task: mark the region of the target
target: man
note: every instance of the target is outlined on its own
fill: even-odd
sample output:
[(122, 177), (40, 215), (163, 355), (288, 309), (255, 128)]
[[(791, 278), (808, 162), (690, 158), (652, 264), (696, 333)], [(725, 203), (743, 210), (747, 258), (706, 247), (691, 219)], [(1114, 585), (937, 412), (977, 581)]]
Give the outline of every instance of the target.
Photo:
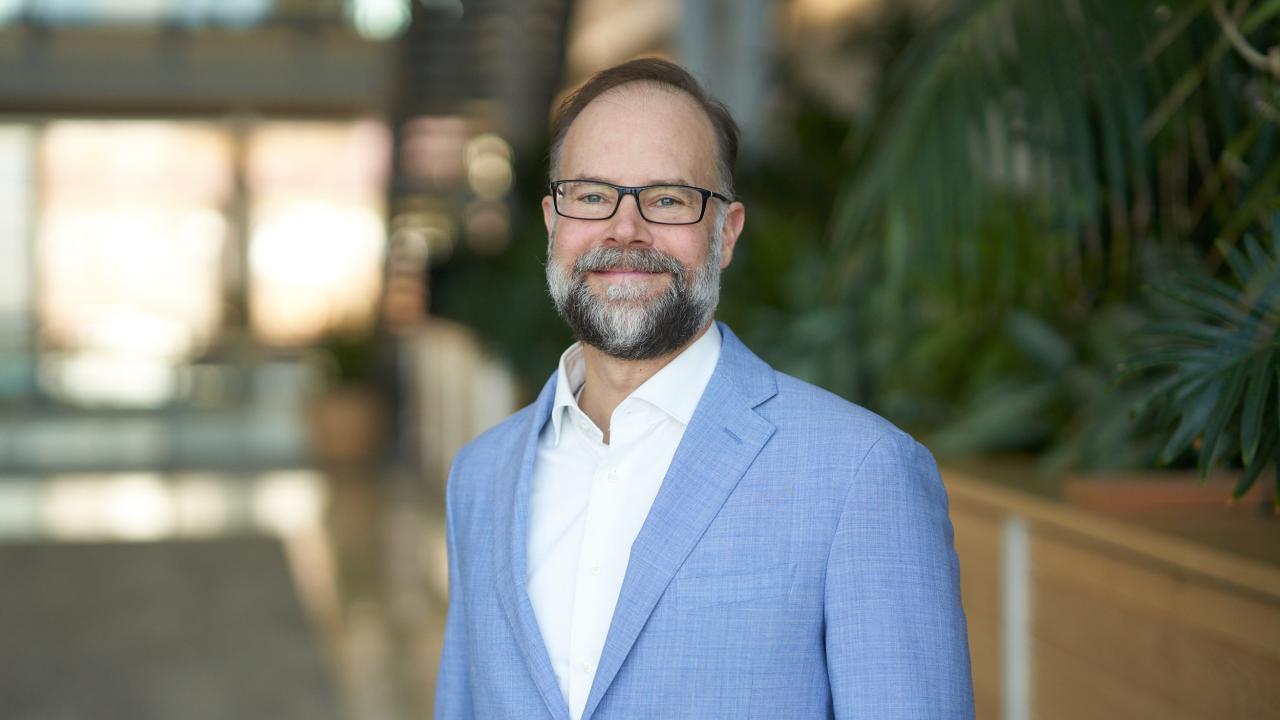
[(728, 266), (744, 224), (745, 206), (731, 198), (737, 131), (730, 116), (683, 69), (661, 60), (638, 60), (604, 71), (563, 102), (553, 130), (550, 195), (542, 200), (549, 241), (546, 275), (556, 307), (578, 336), (536, 401), (463, 449), (455, 460), (447, 490), (450, 602), (437, 695), (437, 719), (728, 718), (968, 718), (973, 714), (966, 631), (945, 494), (929, 452), (885, 420), (828, 393), (772, 370), (714, 318), (721, 270)]

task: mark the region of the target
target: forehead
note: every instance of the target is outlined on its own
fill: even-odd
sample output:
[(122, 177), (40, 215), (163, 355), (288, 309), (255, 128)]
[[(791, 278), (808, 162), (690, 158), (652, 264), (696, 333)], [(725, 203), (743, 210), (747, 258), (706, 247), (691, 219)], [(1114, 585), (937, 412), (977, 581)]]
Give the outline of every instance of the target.
[(561, 149), (560, 176), (566, 178), (587, 177), (608, 180), (618, 184), (639, 185), (660, 181), (677, 180), (706, 187), (714, 183), (716, 151), (715, 133), (705, 112), (686, 93), (657, 86), (631, 84), (610, 90), (589, 103), (571, 124)]

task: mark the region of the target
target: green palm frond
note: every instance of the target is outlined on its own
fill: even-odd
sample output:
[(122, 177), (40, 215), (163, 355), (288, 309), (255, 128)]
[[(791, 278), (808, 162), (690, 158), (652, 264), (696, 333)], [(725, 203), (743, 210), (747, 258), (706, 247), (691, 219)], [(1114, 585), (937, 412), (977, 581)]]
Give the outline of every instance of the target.
[[(1266, 53), (1280, 45), (1280, 0), (1136, 0), (956, 0), (895, 62), (880, 109), (848, 144), (852, 154), (827, 227), (832, 256), (824, 295), (851, 309), (868, 403), (933, 435), (939, 447), (968, 453), (1016, 448), (1086, 468), (1122, 457), (1129, 463), (1174, 462), (1197, 444), (1201, 472), (1218, 463), (1244, 464), (1243, 493), (1280, 451), (1280, 383), (1275, 336), (1277, 248), (1242, 236), (1265, 221), (1280, 190), (1280, 70)], [(1135, 383), (1117, 389), (1108, 382), (1117, 357), (1129, 355), (1135, 333), (1108, 334), (1105, 342), (1092, 342), (1107, 316), (1140, 316), (1152, 345), (1128, 361), (1129, 372), (1151, 381), (1151, 392)], [(1154, 283), (1168, 299), (1152, 313), (1139, 309), (1138, 290)], [(1147, 423), (1128, 422), (1135, 398)], [(1151, 434), (1158, 423), (1167, 423), (1167, 434)], [(1177, 267), (1177, 282), (1162, 282)]]
[[(1277, 117), (1280, 112), (1280, 78), (1245, 61), (1229, 38), (1223, 22), (1264, 48), (1280, 44), (1280, 2), (1237, 3), (1224, 20), (1214, 15), (1218, 1), (1142, 2), (1027, 0), (969, 0), (960, 2), (907, 52), (890, 81), (892, 90), (871, 132), (861, 139), (832, 217), (831, 240), (839, 261), (831, 274), (834, 285), (846, 287), (866, 262), (864, 247), (877, 246), (882, 282), (899, 295), (910, 292), (910, 278), (947, 286), (962, 301), (1016, 302), (1049, 278), (1073, 297), (1121, 296), (1142, 283), (1136, 266), (1143, 244), (1224, 238), (1231, 241), (1266, 214), (1266, 203), (1280, 188)], [(992, 210), (1012, 200), (1035, 211), (1034, 222), (1043, 230), (1033, 243), (1014, 223), (990, 223)]]
[(1125, 363), (1123, 370), (1128, 376), (1151, 375), (1155, 380), (1139, 411), (1153, 411), (1173, 427), (1159, 459), (1168, 464), (1195, 444), (1202, 479), (1212, 466), (1238, 455), (1245, 470), (1233, 494), (1237, 499), (1247, 492), (1268, 465), (1276, 464), (1277, 502), (1280, 508), (1280, 325), (1280, 213), (1275, 214), (1270, 248), (1248, 235), (1236, 246), (1220, 243), (1220, 249), (1233, 277), (1229, 282), (1202, 276), (1186, 276), (1154, 289), (1188, 313), (1185, 319), (1167, 321), (1148, 328), (1148, 347)]

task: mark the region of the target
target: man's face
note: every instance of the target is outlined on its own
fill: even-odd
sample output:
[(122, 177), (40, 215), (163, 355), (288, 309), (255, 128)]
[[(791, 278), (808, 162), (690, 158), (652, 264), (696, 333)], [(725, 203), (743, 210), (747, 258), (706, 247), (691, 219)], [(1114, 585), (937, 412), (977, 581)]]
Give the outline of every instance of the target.
[[(542, 203), (549, 236), (547, 280), (558, 310), (580, 340), (618, 358), (632, 360), (655, 358), (679, 350), (710, 322), (718, 300), (720, 271), (728, 264), (745, 215), (741, 204), (710, 199), (703, 220), (693, 225), (661, 225), (642, 219), (634, 198), (623, 197), (614, 216), (606, 220), (579, 220), (557, 216), (549, 196)], [(620, 185), (681, 184), (717, 190), (715, 134), (705, 114), (685, 94), (640, 84), (616, 88), (591, 102), (573, 122), (562, 146), (557, 179), (597, 179)]]

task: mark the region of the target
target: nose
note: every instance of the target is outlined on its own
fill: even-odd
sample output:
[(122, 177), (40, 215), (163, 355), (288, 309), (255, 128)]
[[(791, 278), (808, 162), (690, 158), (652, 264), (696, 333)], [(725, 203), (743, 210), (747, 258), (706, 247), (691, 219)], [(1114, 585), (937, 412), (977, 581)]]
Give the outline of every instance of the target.
[(653, 239), (650, 225), (640, 214), (638, 197), (634, 195), (623, 195), (619, 201), (619, 205), (613, 217), (609, 219), (608, 232), (606, 242), (623, 246), (639, 246), (652, 244)]

